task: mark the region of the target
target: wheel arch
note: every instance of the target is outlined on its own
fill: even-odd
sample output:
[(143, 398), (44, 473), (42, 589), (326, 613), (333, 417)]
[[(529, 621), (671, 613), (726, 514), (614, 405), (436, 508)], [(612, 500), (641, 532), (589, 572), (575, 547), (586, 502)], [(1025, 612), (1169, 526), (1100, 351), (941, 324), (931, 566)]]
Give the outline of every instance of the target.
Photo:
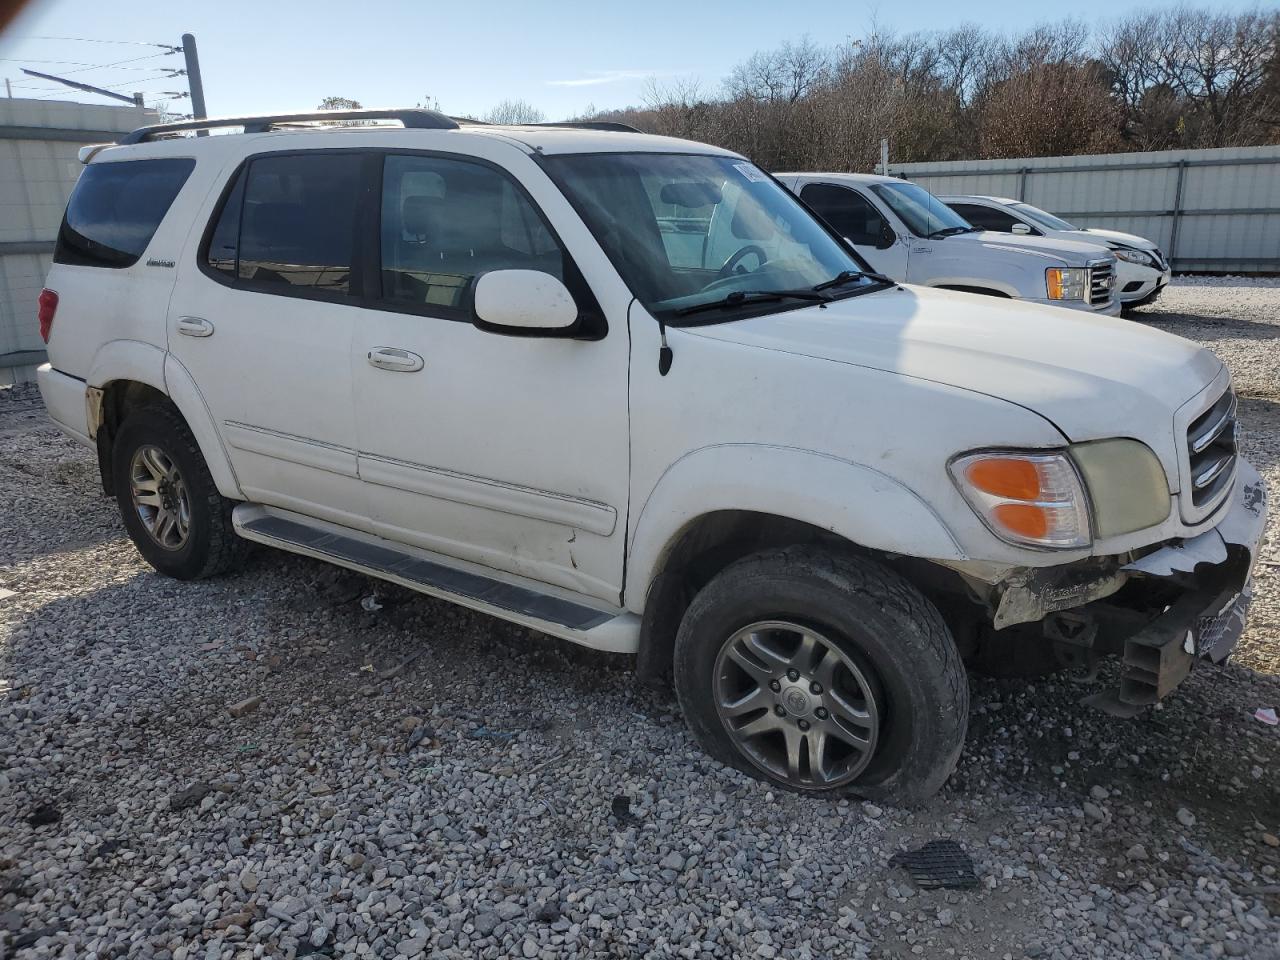
[(884, 556), (895, 555), (930, 560), (961, 559), (964, 555), (953, 535), (931, 507), (905, 485), (865, 466), (809, 451), (748, 444), (708, 447), (682, 458), (664, 474), (640, 512), (631, 541), (624, 606), (643, 615), (636, 670), (644, 680), (657, 681), (669, 674), (676, 629), (693, 595), (721, 569), (759, 549), (820, 542), (833, 550)]
[(112, 448), (116, 431), (130, 411), (149, 404), (167, 404), (175, 408), (193, 434), (219, 492), (230, 499), (243, 499), (236, 476), (211, 414), (192, 378), (176, 359), (157, 347), (137, 341), (112, 341), (101, 348), (95, 356), (86, 380), (90, 393), (88, 428), (97, 448), (100, 474), (104, 491), (112, 496), (111, 468)]

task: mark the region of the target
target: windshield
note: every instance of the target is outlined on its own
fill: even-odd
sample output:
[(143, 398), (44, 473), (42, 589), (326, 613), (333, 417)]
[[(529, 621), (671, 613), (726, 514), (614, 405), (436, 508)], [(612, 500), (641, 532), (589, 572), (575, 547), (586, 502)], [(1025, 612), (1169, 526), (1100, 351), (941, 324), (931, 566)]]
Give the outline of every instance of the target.
[(1034, 221), (1040, 225), (1052, 230), (1076, 231), (1080, 228), (1043, 210), (1026, 203), (1019, 202), (1011, 205), (1019, 214)]
[[(783, 188), (748, 162), (731, 157), (654, 153), (608, 153), (545, 157), (544, 167), (569, 199), (633, 293), (655, 317), (665, 320), (697, 313), (701, 322), (714, 322), (745, 314), (795, 308), (810, 302), (852, 295), (884, 284), (859, 275), (868, 269), (819, 223)], [(813, 288), (849, 274), (819, 294)], [(754, 294), (774, 294), (767, 300)]]
[(896, 183), (876, 183), (871, 189), (892, 209), (914, 234), (923, 237), (931, 237), (939, 234), (971, 232), (975, 229), (970, 223), (936, 197), (917, 184), (906, 182)]

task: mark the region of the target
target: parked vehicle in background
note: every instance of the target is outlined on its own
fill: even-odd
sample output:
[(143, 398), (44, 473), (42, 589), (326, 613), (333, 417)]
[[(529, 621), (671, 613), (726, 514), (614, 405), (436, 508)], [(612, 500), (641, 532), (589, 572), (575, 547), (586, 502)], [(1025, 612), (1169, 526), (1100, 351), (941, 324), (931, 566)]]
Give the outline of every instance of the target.
[(1116, 277), (1116, 296), (1124, 309), (1145, 305), (1154, 301), (1171, 279), (1171, 266), (1155, 243), (1139, 236), (1102, 228), (1082, 228), (1025, 202), (1004, 198), (974, 195), (940, 197), (946, 204), (975, 226), (991, 232), (1094, 243), (1109, 250), (1117, 258)]
[[(691, 732), (715, 758), (787, 787), (914, 801), (936, 792), (954, 767), (966, 734), (969, 692), (962, 659), (1001, 629), (1022, 627), (1020, 642), (1081, 660), (1123, 655), (1122, 687), (1103, 696), (1132, 711), (1163, 698), (1202, 656), (1221, 663), (1241, 633), (1250, 574), (1265, 520), (1264, 485), (1235, 447), (1235, 400), (1226, 368), (1212, 353), (1177, 337), (1072, 311), (901, 286), (878, 275), (786, 189), (742, 157), (712, 146), (587, 125), (478, 125), (415, 110), (337, 112), (168, 124), (132, 132), (122, 145), (93, 149), (64, 216), (38, 319), (51, 358), (38, 375), (48, 412), (67, 434), (96, 449), (102, 480), (140, 554), (161, 574), (192, 580), (234, 569), (248, 540), (322, 559), (600, 650), (635, 654), (642, 677), (671, 677)], [(382, 119), (406, 126), (304, 126), (311, 121)], [(194, 129), (235, 123), (242, 135), (183, 137)]]
[(990, 233), (975, 227), (919, 185), (889, 177), (860, 174), (780, 173), (777, 178), (844, 236), (877, 271), (898, 281), (953, 290), (1007, 297), (1108, 315), (1120, 313), (1113, 295), (1115, 258), (1093, 244)]

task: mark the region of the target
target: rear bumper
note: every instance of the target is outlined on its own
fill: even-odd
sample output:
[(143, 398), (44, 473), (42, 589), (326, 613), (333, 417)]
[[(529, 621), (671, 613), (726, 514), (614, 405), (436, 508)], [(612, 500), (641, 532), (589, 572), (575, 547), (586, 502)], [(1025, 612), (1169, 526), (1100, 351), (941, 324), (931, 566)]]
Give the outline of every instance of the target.
[(55, 370), (48, 362), (37, 368), (37, 381), (46, 408), (55, 425), (71, 438), (88, 447), (94, 447), (94, 442), (89, 435), (87, 405), (87, 385), (84, 381)]

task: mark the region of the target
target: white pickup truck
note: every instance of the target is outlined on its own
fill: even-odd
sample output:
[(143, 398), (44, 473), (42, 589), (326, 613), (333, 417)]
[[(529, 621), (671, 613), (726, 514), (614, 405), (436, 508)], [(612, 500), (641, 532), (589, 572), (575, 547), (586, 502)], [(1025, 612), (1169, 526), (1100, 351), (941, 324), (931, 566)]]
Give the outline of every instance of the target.
[[(1209, 350), (1166, 333), (1077, 312), (901, 285), (869, 272), (837, 234), (746, 158), (716, 147), (591, 125), (477, 125), (424, 110), (336, 112), (185, 122), (135, 130), (118, 145), (92, 149), (66, 211), (37, 317), (50, 357), (38, 374), (46, 408), (65, 433), (96, 450), (102, 480), (141, 556), (163, 575), (190, 580), (234, 571), (249, 541), (339, 564), (593, 648), (635, 655), (642, 677), (671, 677), (691, 733), (717, 759), (796, 790), (918, 801), (941, 787), (965, 739), (969, 690), (962, 658), (1011, 633), (1018, 649), (1055, 650), (1071, 662), (1115, 654), (1124, 662), (1109, 708), (1139, 711), (1167, 694), (1199, 660), (1223, 661), (1239, 635), (1265, 512), (1265, 486), (1236, 449), (1236, 405), (1227, 368)], [(193, 128), (233, 126), (244, 133), (194, 138)], [(406, 129), (330, 122), (398, 119)], [(156, 602), (182, 603), (179, 591), (160, 589)]]
[(894, 178), (875, 175), (835, 173), (780, 173), (776, 177), (837, 230), (879, 273), (901, 282), (1017, 299), (1113, 316), (1121, 312), (1114, 294), (1116, 258), (1100, 244), (989, 232), (975, 227), (920, 185)]
[(966, 195), (962, 196), (946, 196), (939, 198), (967, 220), (982, 230), (1006, 234), (1095, 243), (1111, 251), (1117, 259), (1116, 277), (1117, 297), (1123, 310), (1145, 305), (1154, 301), (1171, 280), (1171, 264), (1153, 241), (1132, 234), (1101, 228), (1081, 228), (1053, 214), (1021, 201), (991, 196)]

